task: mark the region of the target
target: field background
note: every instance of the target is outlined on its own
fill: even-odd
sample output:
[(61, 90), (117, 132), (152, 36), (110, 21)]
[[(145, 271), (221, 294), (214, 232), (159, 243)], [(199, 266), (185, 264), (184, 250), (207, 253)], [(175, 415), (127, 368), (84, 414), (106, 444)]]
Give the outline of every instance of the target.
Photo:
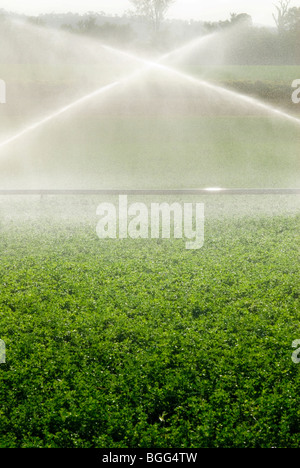
[[(0, 337), (7, 345), (7, 362), (0, 365), (0, 447), (189, 448), (215, 447), (232, 448), (298, 448), (300, 443), (299, 367), (292, 362), (292, 342), (299, 337), (299, 196), (235, 197), (210, 196), (187, 198), (181, 201), (204, 202), (206, 211), (205, 246), (199, 251), (185, 251), (183, 240), (101, 241), (96, 236), (96, 207), (103, 201), (117, 202), (116, 198), (0, 197)], [(170, 83), (166, 80), (152, 88), (147, 84), (114, 101), (97, 101), (74, 115), (66, 115), (0, 151), (0, 188), (99, 188), (198, 188), (216, 186), (228, 187), (299, 188), (299, 127), (283, 119), (271, 118), (229, 103), (213, 106), (212, 96), (192, 95), (184, 88), (179, 102), (167, 96), (161, 106), (161, 91)], [(85, 93), (107, 83), (112, 78), (100, 67), (42, 66), (30, 64), (1, 64), (0, 77), (11, 84), (7, 106), (1, 106), (1, 140), (22, 129), (25, 121), (30, 123), (82, 94), (83, 82), (89, 77)], [(299, 107), (291, 104), (291, 82), (299, 76), (299, 67), (196, 67), (184, 70), (299, 115)]]
[[(298, 187), (300, 175), (298, 126), (286, 119), (271, 114), (238, 99), (181, 81), (160, 71), (146, 80), (130, 83), (85, 103), (77, 109), (62, 115), (1, 150), (0, 179), (2, 188), (94, 189), (161, 188), (196, 188), (216, 186), (236, 188), (241, 187), (278, 187), (283, 188)], [(100, 66), (46, 66), (26, 64), (0, 66), (0, 72), (10, 85), (8, 103), (0, 108), (2, 123), (0, 133), (2, 141), (87, 93), (125, 76), (127, 72), (117, 68), (105, 74)], [(194, 68), (184, 68), (194, 76), (254, 98), (298, 117), (300, 108), (291, 102), (291, 82), (299, 75), (297, 66), (234, 66)]]

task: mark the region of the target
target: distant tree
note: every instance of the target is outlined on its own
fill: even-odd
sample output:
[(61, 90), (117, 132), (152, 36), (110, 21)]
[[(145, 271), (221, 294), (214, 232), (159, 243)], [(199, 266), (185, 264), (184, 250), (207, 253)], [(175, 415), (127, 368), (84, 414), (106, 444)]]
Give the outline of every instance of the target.
[(113, 24), (109, 22), (105, 22), (102, 26), (99, 26), (97, 36), (101, 39), (114, 44), (119, 44), (130, 43), (133, 39), (134, 35), (130, 25), (128, 24), (121, 25)]
[(230, 27), (238, 25), (242, 26), (246, 28), (253, 26), (253, 22), (252, 18), (249, 14), (245, 13), (238, 14), (236, 13), (231, 13), (230, 15), (230, 19), (228, 19), (224, 21), (212, 22), (208, 22), (204, 23), (206, 29), (210, 31), (214, 31), (222, 29), (230, 28)]
[(65, 23), (61, 25), (61, 29), (64, 31), (70, 32), (74, 32), (74, 29), (72, 25), (70, 24)]
[(284, 52), (285, 56), (288, 60), (289, 64), (296, 65), (300, 65), (300, 51), (299, 47), (300, 39), (300, 7), (294, 7), (289, 9), (285, 16), (284, 29), (280, 30), (280, 35), (279, 33), (281, 48)]
[(286, 16), (286, 21), (288, 29), (291, 32), (299, 32), (300, 30), (300, 7), (293, 7), (288, 10), (288, 12)]
[(27, 22), (34, 25), (39, 26), (45, 26), (46, 24), (44, 20), (39, 16), (31, 16), (27, 18)]
[(273, 17), (277, 27), (279, 33), (286, 31), (288, 22), (287, 20), (289, 9), (289, 5), (290, 7), (291, 0), (280, 0), (276, 6), (275, 4), (276, 11), (277, 12), (273, 14)]
[(134, 38), (134, 34), (130, 24), (115, 24), (107, 21), (102, 24), (97, 24), (97, 16), (93, 15), (85, 16), (73, 26), (73, 25), (69, 23), (65, 23), (61, 25), (61, 29), (74, 34), (78, 34), (91, 37), (97, 39), (111, 43), (118, 44), (130, 43)]
[(93, 16), (88, 16), (90, 17), (80, 20), (77, 24), (77, 30), (78, 32), (83, 34), (92, 35), (96, 33), (97, 31), (97, 18)]
[(230, 25), (240, 25), (244, 26), (249, 27), (253, 26), (253, 22), (252, 18), (249, 14), (245, 13), (238, 14), (234, 13), (231, 13), (230, 18)]
[(175, 3), (175, 0), (130, 0), (133, 5), (134, 5), (136, 13), (139, 15), (143, 15), (151, 21), (152, 26), (155, 33), (159, 33), (163, 22), (166, 16), (166, 14), (172, 4)]
[(4, 10), (2, 9), (0, 9), (0, 23), (5, 21), (6, 19), (6, 15)]

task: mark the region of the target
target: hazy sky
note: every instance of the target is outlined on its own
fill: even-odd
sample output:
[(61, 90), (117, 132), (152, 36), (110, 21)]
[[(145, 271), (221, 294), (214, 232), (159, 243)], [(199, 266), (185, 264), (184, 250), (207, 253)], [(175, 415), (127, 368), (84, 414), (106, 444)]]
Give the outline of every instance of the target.
[[(256, 23), (269, 24), (273, 24), (272, 14), (276, 0), (177, 0), (170, 10), (169, 16), (179, 18), (212, 21), (227, 18), (231, 12), (241, 13), (245, 12), (250, 13)], [(104, 11), (111, 14), (121, 14), (132, 7), (129, 0), (0, 0), (0, 8), (34, 15), (35, 14), (49, 12), (53, 11), (58, 12), (64, 12), (69, 11), (82, 13), (89, 11)], [(292, 0), (291, 6), (300, 6), (300, 0)]]

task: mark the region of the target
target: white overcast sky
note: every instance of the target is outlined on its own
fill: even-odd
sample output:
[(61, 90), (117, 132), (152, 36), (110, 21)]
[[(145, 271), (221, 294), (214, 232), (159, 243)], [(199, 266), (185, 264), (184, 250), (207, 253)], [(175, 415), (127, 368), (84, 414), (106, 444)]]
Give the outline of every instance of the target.
[[(273, 24), (272, 14), (276, 0), (177, 0), (169, 12), (169, 16), (175, 18), (213, 21), (227, 18), (231, 12), (240, 13), (250, 13), (256, 23), (265, 24)], [(0, 0), (0, 8), (32, 15), (49, 12), (66, 12), (70, 11), (74, 12), (83, 13), (89, 11), (104, 11), (110, 14), (121, 14), (131, 8), (130, 0)], [(300, 0), (292, 0), (291, 6), (300, 6)]]

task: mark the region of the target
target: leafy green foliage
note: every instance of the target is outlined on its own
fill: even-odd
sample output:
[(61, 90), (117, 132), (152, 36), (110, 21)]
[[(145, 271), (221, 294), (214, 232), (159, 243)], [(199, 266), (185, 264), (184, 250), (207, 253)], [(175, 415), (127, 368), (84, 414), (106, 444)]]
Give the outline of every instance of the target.
[[(2, 227), (0, 246), (0, 274), (2, 287), (0, 293), (0, 336), (7, 345), (7, 360), (0, 367), (0, 447), (169, 448), (234, 447), (299, 447), (300, 438), (299, 415), (299, 368), (291, 360), (291, 344), (299, 335), (299, 216), (278, 215), (207, 220), (205, 246), (200, 251), (186, 251), (181, 241), (131, 241), (100, 241), (96, 236), (93, 222), (55, 222), (49, 218), (5, 223)], [(92, 210), (87, 201), (85, 210)]]

